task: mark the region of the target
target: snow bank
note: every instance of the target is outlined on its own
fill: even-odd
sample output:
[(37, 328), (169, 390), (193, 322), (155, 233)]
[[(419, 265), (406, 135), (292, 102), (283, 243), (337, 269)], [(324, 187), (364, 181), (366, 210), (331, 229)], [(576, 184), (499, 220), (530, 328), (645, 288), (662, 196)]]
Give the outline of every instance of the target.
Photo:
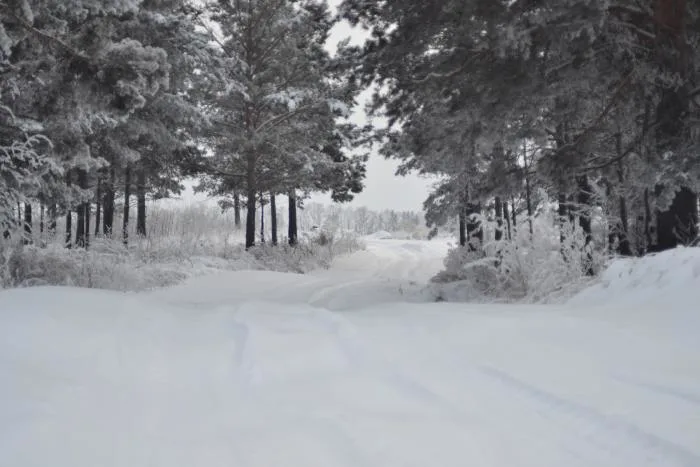
[(612, 306), (627, 305), (656, 305), (664, 307), (681, 307), (691, 309), (698, 309), (700, 302), (700, 248), (680, 248), (640, 258), (627, 258), (614, 260), (603, 273), (599, 282), (574, 296), (568, 303), (572, 305), (593, 306), (607, 305)]

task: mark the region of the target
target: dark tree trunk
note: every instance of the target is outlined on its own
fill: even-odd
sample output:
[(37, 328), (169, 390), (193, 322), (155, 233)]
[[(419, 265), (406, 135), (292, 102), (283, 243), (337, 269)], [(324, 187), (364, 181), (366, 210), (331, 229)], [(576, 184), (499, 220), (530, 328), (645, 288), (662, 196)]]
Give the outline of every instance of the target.
[(526, 193), (526, 205), (528, 217), (528, 223), (530, 236), (532, 237), (534, 233), (533, 222), (533, 212), (532, 199), (530, 177), (529, 168), (530, 170), (530, 164), (528, 159), (526, 142), (524, 144), (524, 152), (523, 152), (525, 171)]
[(465, 247), (467, 244), (466, 216), (464, 208), (460, 208), (459, 213), (459, 243), (461, 247)]
[(84, 204), (85, 218), (85, 233), (84, 235), (85, 239), (84, 241), (86, 249), (89, 248), (90, 242), (91, 218), (91, 204), (89, 201)]
[(579, 224), (585, 236), (584, 247), (586, 270), (586, 274), (590, 276), (594, 276), (592, 249), (592, 228), (591, 209), (592, 191), (587, 175), (577, 177), (578, 191), (578, 197), (577, 195)]
[[(76, 245), (82, 248), (86, 247), (86, 207), (87, 203), (83, 202), (78, 205), (77, 212), (76, 241)], [(87, 174), (85, 170), (80, 170), (78, 173), (78, 182), (80, 189), (87, 189)]]
[(19, 226), (23, 226), (24, 223), (22, 210), (20, 202), (17, 202), (17, 225)]
[(65, 230), (65, 244), (66, 248), (72, 248), (72, 213), (70, 209), (67, 209), (66, 215)]
[(254, 190), (248, 190), (246, 202), (246, 250), (254, 246), (255, 246), (256, 226), (256, 194)]
[(623, 256), (632, 256), (632, 250), (629, 237), (629, 223), (627, 203), (625, 196), (621, 194), (619, 201), (620, 228), (618, 234), (618, 253)]
[(512, 240), (511, 221), (509, 211), (508, 201), (504, 201), (503, 204), (503, 215), (506, 223), (507, 231), (507, 238), (510, 242)]
[(495, 211), (496, 221), (495, 240), (500, 242), (503, 238), (503, 221), (504, 205), (500, 197), (495, 197)]
[(517, 217), (515, 203), (515, 199), (514, 196), (511, 200), (511, 211), (513, 231), (517, 226)]
[(576, 209), (576, 203), (577, 203), (575, 195), (571, 194), (568, 198), (567, 205), (567, 209), (569, 221), (572, 227), (575, 228), (576, 224), (576, 220), (578, 212), (578, 209)]
[(241, 225), (241, 209), (240, 194), (238, 193), (234, 193), (234, 221), (236, 229), (240, 229)]
[(137, 196), (137, 217), (136, 232), (138, 237), (146, 237), (147, 233), (146, 228), (146, 176), (144, 167), (140, 167), (137, 172), (137, 184), (136, 188)]
[(584, 176), (577, 177), (578, 193), (577, 200), (578, 207), (577, 211), (579, 220), (579, 224), (585, 235), (585, 245), (589, 245), (592, 240), (592, 231), (591, 208), (592, 192), (588, 177), (584, 175)]
[(102, 209), (102, 191), (101, 182), (98, 177), (96, 192), (95, 211), (95, 219), (94, 236), (98, 237), (100, 233), (100, 229)]
[[(91, 203), (88, 199), (84, 204), (85, 229), (84, 232), (84, 246), (86, 249), (89, 247), (90, 239), (90, 231)], [(81, 188), (87, 190), (88, 186), (87, 173), (86, 171), (82, 171), (80, 180)]]
[(567, 198), (566, 193), (560, 192), (558, 198), (558, 214), (560, 226), (560, 242), (563, 244), (566, 240), (567, 211)]
[(40, 225), (39, 223), (40, 230), (40, 234), (43, 236), (45, 229), (45, 210), (46, 212), (44, 201), (40, 202)]
[[(618, 229), (618, 254), (625, 256), (631, 256), (632, 252), (629, 237), (629, 224), (627, 204), (624, 187), (625, 187), (625, 174), (623, 162), (621, 159), (617, 165), (617, 173), (619, 186), (621, 187), (621, 192), (619, 196), (619, 213), (620, 221)], [(617, 154), (621, 157), (623, 152), (622, 147), (621, 134), (618, 133), (616, 143)]]
[[(608, 236), (608, 254), (614, 254), (616, 250), (615, 251), (615, 246), (616, 239), (619, 235), (614, 226), (609, 224), (607, 229), (608, 233), (607, 238)], [(619, 250), (619, 244), (618, 247)]]
[(24, 212), (24, 243), (28, 244), (32, 243), (32, 230), (33, 226), (32, 211), (32, 205), (29, 203), (25, 203)]
[(650, 194), (649, 189), (645, 189), (644, 193), (645, 215), (644, 224), (645, 222), (645, 229), (644, 227), (646, 243), (645, 248), (645, 253), (656, 251), (656, 236), (652, 222), (652, 214), (650, 200)]
[(124, 202), (123, 219), (122, 232), (123, 242), (125, 246), (128, 245), (129, 231), (129, 226), (131, 187), (131, 169), (128, 165), (125, 170), (124, 179)]
[(277, 218), (276, 195), (271, 192), (270, 195), (270, 201), (271, 223), (271, 241), (274, 246), (278, 246), (278, 235), (277, 228), (278, 230)]
[(246, 241), (245, 246), (247, 250), (255, 245), (256, 217), (256, 198), (257, 194), (255, 174), (256, 164), (255, 154), (248, 154), (247, 157), (246, 175), (247, 179), (247, 194), (246, 207), (247, 211), (246, 216)]
[(102, 188), (104, 193), (103, 196), (103, 235), (106, 237), (111, 237), (114, 231), (113, 229), (115, 205), (116, 170), (114, 166), (111, 166), (109, 173), (109, 180)]
[(297, 213), (296, 195), (293, 189), (288, 196), (288, 241), (291, 246), (297, 245), (298, 241)]
[(55, 236), (57, 227), (58, 208), (56, 203), (52, 203), (49, 205), (48, 212), (49, 219), (48, 226), (48, 233), (50, 237)]
[(80, 248), (85, 247), (85, 203), (80, 203), (77, 208), (77, 214), (76, 237), (76, 246)]
[(264, 216), (265, 218), (264, 209), (264, 196), (262, 192), (261, 192), (259, 196), (260, 196), (260, 212), (261, 210), (260, 219), (260, 238), (261, 244), (265, 244), (265, 227)]

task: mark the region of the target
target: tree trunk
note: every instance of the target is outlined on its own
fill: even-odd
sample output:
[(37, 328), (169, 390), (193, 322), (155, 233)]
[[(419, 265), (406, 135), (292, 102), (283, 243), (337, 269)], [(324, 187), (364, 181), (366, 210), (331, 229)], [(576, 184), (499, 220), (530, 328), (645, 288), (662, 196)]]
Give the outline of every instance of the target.
[(294, 190), (291, 190), (288, 196), (288, 241), (291, 246), (296, 246), (298, 242), (297, 217), (297, 212), (296, 195)]
[(247, 250), (255, 245), (256, 227), (256, 194), (254, 190), (248, 190), (247, 194), (246, 205), (246, 241), (245, 245)]
[(505, 220), (507, 229), (507, 237), (508, 241), (512, 241), (511, 221), (509, 211), (508, 202), (504, 200), (503, 205), (503, 216)]
[(85, 228), (84, 238), (85, 249), (89, 248), (90, 243), (91, 217), (91, 202), (87, 201), (84, 205), (85, 219)]
[(265, 215), (264, 210), (264, 196), (262, 192), (260, 192), (260, 212), (261, 210), (260, 219), (260, 238), (261, 244), (265, 244), (265, 224), (264, 219)]
[(234, 192), (234, 221), (236, 229), (240, 229), (241, 225), (241, 211), (240, 194), (236, 192), (235, 194)]
[(652, 215), (650, 201), (650, 195), (648, 187), (644, 192), (645, 216), (645, 239), (646, 237), (645, 253), (653, 252), (657, 250), (656, 243), (654, 228), (652, 224)]
[(567, 197), (565, 193), (560, 192), (558, 198), (558, 214), (560, 226), (560, 241), (563, 245), (566, 240), (567, 211)]
[(65, 230), (65, 247), (69, 249), (72, 248), (72, 213), (70, 209), (67, 209), (66, 215)]
[(136, 188), (137, 194), (137, 223), (136, 228), (137, 236), (144, 238), (147, 234), (146, 227), (146, 175), (144, 167), (139, 167), (137, 173), (137, 184)]
[[(91, 203), (88, 199), (84, 204), (85, 229), (84, 232), (84, 246), (86, 249), (89, 247), (90, 239), (90, 227), (91, 207)], [(87, 190), (88, 186), (87, 173), (86, 171), (82, 171), (80, 180), (81, 188)]]
[[(625, 256), (631, 256), (632, 254), (629, 238), (629, 225), (627, 203), (625, 195), (625, 174), (623, 162), (621, 159), (617, 164), (617, 171), (618, 181), (621, 191), (619, 197), (619, 216), (620, 220), (618, 230), (618, 254)], [(621, 134), (617, 133), (616, 146), (618, 156), (622, 157), (622, 140)]]
[(98, 178), (97, 182), (95, 208), (96, 206), (95, 219), (94, 236), (98, 238), (100, 231), (102, 200), (102, 191), (101, 182), (99, 178)]
[(41, 201), (40, 204), (40, 223), (39, 225), (40, 229), (40, 233), (42, 238), (45, 230), (45, 205), (43, 201)]
[(459, 213), (459, 243), (461, 247), (465, 247), (467, 244), (466, 216), (465, 208), (460, 208)]
[(504, 204), (501, 199), (498, 195), (495, 199), (495, 211), (496, 221), (495, 240), (500, 242), (503, 238), (503, 222)]
[(278, 234), (277, 230), (278, 228), (277, 221), (277, 217), (276, 196), (272, 191), (270, 194), (270, 201), (271, 223), (271, 239), (273, 247), (278, 245)]
[(511, 207), (512, 225), (514, 232), (517, 226), (517, 219), (516, 208), (515, 199), (514, 196), (511, 200)]
[(585, 238), (584, 245), (584, 249), (586, 270), (586, 274), (590, 276), (594, 276), (592, 248), (592, 230), (591, 207), (592, 191), (587, 175), (577, 177), (578, 191), (578, 197), (577, 195), (579, 224), (584, 233)]
[(528, 160), (526, 143), (524, 143), (524, 147), (523, 158), (524, 156), (526, 191), (526, 206), (528, 215), (528, 219), (529, 231), (531, 239), (534, 233), (533, 222), (533, 212), (531, 191), (530, 176), (529, 172), (530, 164)]
[[(76, 244), (78, 247), (82, 248), (86, 247), (86, 207), (86, 202), (80, 202), (77, 208)], [(78, 184), (81, 189), (87, 188), (87, 174), (85, 170), (78, 170)]]
[(80, 248), (85, 247), (85, 203), (79, 203), (77, 209), (77, 214), (76, 237), (76, 246)]
[(57, 226), (58, 208), (56, 203), (52, 203), (49, 205), (48, 214), (49, 218), (48, 227), (48, 233), (51, 238), (55, 237)]
[(32, 205), (29, 203), (25, 203), (24, 212), (24, 244), (28, 244), (32, 243), (32, 229), (33, 225), (32, 212)]
[(113, 229), (115, 205), (116, 170), (114, 166), (112, 166), (109, 173), (110, 177), (108, 183), (103, 186), (104, 195), (103, 196), (103, 235), (106, 237), (111, 237), (113, 233)]
[(256, 215), (256, 197), (257, 195), (255, 173), (256, 163), (255, 154), (249, 153), (247, 157), (246, 175), (247, 179), (247, 198), (246, 207), (247, 211), (246, 218), (246, 241), (245, 246), (247, 250), (255, 245)]
[(567, 209), (569, 221), (573, 229), (575, 229), (578, 210), (576, 208), (577, 201), (575, 195), (571, 194), (568, 198), (567, 203)]
[(123, 242), (126, 247), (128, 245), (129, 229), (130, 202), (131, 192), (131, 168), (127, 165), (124, 176), (124, 202), (123, 219), (122, 232)]

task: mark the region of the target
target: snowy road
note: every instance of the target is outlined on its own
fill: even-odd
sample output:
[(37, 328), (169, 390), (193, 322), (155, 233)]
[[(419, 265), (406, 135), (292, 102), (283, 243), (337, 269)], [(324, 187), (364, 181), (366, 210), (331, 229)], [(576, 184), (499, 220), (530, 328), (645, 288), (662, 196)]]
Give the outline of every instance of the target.
[(368, 250), (337, 261), (331, 271), (304, 276), (263, 272), (236, 272), (198, 279), (181, 286), (148, 294), (128, 295), (90, 290), (48, 288), (0, 292), (0, 467), (188, 466), (285, 467), (452, 467), (700, 466), (700, 320), (686, 320), (687, 309), (478, 306), (426, 302), (425, 281), (439, 269), (447, 246), (434, 242), (371, 240)]

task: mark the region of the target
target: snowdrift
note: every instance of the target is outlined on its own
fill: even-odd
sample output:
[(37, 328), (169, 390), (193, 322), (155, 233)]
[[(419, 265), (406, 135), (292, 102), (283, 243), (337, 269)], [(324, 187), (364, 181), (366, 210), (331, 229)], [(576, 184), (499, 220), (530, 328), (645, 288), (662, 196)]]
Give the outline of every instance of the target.
[(693, 310), (700, 310), (700, 248), (679, 248), (641, 258), (615, 259), (604, 272), (598, 283), (584, 290), (569, 300), (569, 305), (584, 306), (620, 306), (641, 305), (662, 306), (664, 310), (677, 307)]

